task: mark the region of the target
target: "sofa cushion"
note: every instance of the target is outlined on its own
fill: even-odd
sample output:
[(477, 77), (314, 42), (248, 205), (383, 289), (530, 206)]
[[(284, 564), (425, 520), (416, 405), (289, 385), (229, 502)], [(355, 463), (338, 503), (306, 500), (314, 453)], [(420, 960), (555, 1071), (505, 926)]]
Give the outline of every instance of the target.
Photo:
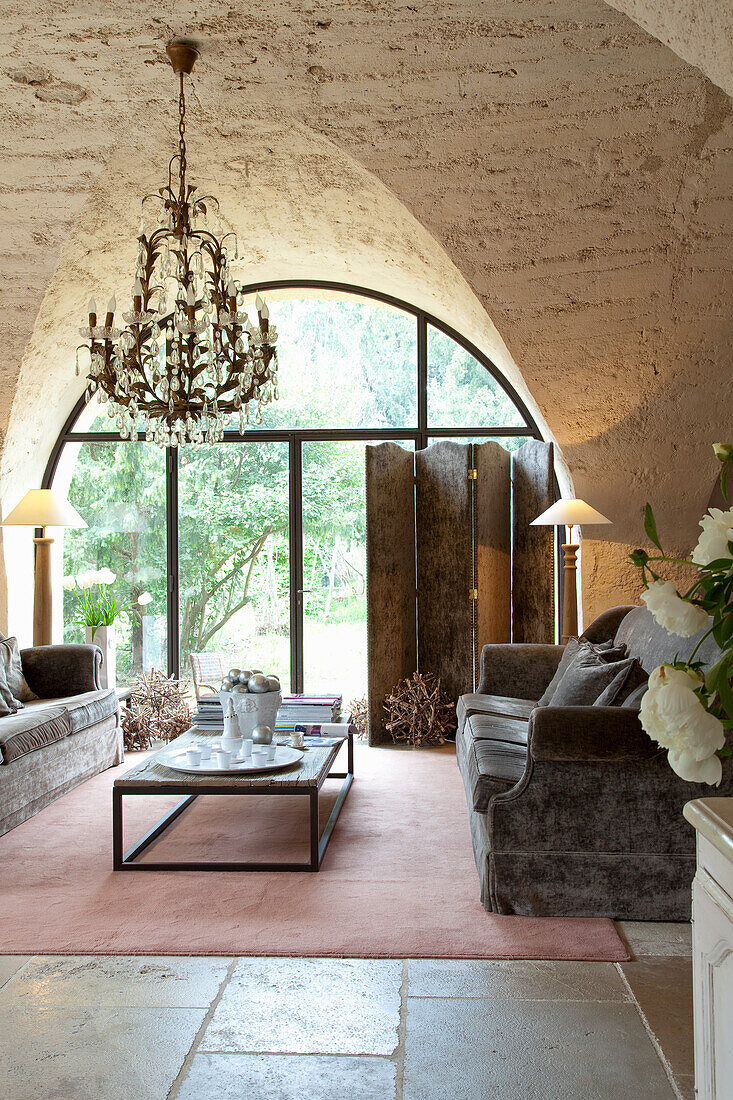
[(489, 714), (528, 719), (532, 711), (538, 704), (534, 701), (516, 698), (474, 693), (460, 696), (456, 708), (459, 726), (461, 728), (468, 717), (474, 714)]
[(0, 719), (0, 751), (2, 764), (7, 765), (16, 759), (66, 737), (71, 733), (70, 715), (64, 706), (56, 705), (37, 709), (30, 707)]
[(472, 796), (473, 808), (479, 812), (486, 812), (492, 795), (508, 790), (515, 785), (524, 773), (527, 755), (527, 740), (528, 724), (526, 720), (493, 715), (475, 714), (468, 718), (464, 732), (464, 740), (469, 788)]
[(550, 706), (557, 688), (571, 663), (581, 654), (593, 654), (604, 662), (615, 662), (627, 656), (625, 647), (609, 639), (598, 643), (593, 643), (583, 637), (571, 637), (566, 645), (555, 673), (537, 704), (539, 706)]
[(633, 665), (633, 659), (629, 658), (619, 661), (605, 662), (591, 645), (581, 645), (572, 661), (568, 664), (563, 676), (554, 691), (549, 706), (554, 707), (590, 706), (604, 693), (604, 705), (611, 705), (620, 690)]
[(0, 662), (3, 668), (8, 687), (13, 696), (21, 705), (36, 697), (27, 684), (23, 671), (19, 644), (15, 637), (0, 638)]
[(71, 733), (76, 733), (89, 727), (105, 718), (114, 715), (118, 709), (118, 702), (114, 690), (107, 689), (88, 692), (73, 696), (49, 700), (47, 699), (29, 702), (26, 707), (27, 712), (32, 713), (42, 711), (49, 707), (62, 706), (69, 712), (71, 727)]

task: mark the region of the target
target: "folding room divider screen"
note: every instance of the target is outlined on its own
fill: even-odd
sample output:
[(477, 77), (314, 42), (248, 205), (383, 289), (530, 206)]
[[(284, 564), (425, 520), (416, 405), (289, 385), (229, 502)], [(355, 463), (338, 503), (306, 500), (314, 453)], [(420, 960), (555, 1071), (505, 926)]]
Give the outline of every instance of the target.
[(392, 442), (366, 447), (366, 536), (369, 738), (372, 745), (390, 739), (385, 727), (384, 699), (398, 681), (416, 671), (438, 673), (445, 691), (453, 699), (475, 687), (481, 646), (491, 642), (552, 642), (554, 638), (554, 544), (552, 528), (530, 527), (530, 522), (554, 500), (553, 445), (530, 439), (511, 455), (495, 441), (472, 445), (443, 440), (413, 453)]

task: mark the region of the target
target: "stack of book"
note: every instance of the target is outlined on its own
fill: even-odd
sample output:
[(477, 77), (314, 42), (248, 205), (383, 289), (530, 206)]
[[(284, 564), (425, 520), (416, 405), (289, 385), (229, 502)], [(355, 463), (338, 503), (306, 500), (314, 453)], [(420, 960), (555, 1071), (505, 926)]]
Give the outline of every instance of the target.
[(223, 731), (223, 710), (219, 696), (203, 696), (198, 701), (198, 707), (192, 718), (192, 724), (200, 729), (215, 731)]
[(337, 721), (341, 715), (342, 695), (317, 695), (291, 694), (283, 696), (283, 702), (279, 710), (276, 727), (278, 731), (293, 730), (296, 726), (307, 725), (319, 725)]

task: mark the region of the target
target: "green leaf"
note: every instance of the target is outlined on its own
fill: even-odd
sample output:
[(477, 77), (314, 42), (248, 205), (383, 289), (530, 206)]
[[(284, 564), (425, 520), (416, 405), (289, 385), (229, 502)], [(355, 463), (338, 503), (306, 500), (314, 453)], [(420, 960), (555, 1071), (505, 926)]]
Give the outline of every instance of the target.
[(649, 539), (659, 550), (663, 552), (657, 531), (656, 523), (651, 505), (648, 502), (645, 509), (644, 524), (645, 531)]

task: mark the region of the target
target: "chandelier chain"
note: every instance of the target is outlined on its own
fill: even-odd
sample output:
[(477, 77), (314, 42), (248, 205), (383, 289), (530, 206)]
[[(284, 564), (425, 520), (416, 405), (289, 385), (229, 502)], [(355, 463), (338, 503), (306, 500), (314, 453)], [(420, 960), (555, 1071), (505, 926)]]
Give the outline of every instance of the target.
[(184, 75), (182, 71), (179, 75), (180, 79), (179, 104), (179, 163), (180, 195), (182, 200), (185, 199), (185, 176), (187, 164), (186, 159), (185, 124), (185, 100)]

